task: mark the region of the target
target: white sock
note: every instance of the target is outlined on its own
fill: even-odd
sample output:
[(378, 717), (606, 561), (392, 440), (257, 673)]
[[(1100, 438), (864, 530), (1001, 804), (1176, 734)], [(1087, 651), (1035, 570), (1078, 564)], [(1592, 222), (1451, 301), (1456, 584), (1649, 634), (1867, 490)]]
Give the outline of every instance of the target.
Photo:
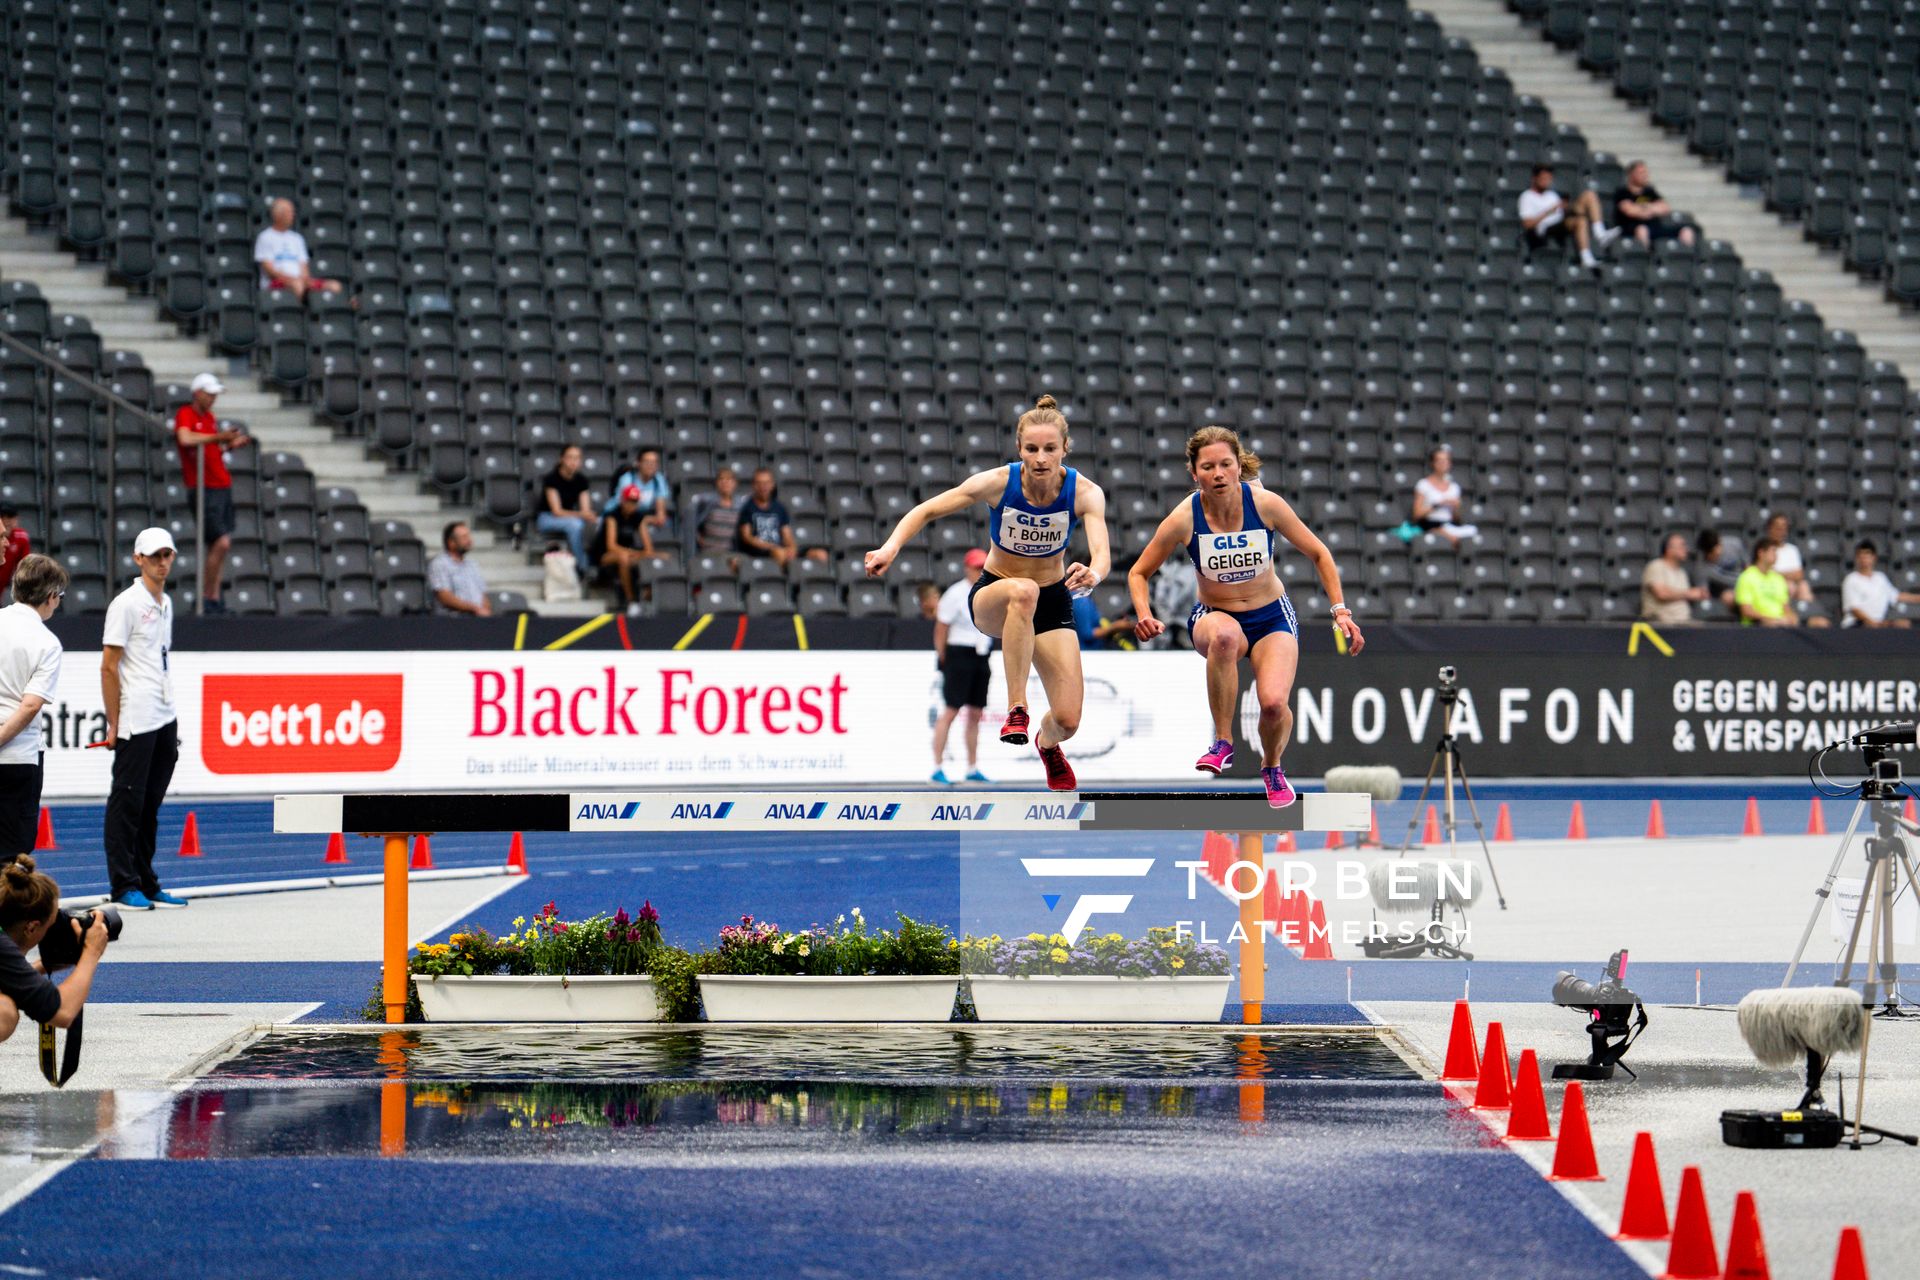
[(1588, 267), (1598, 266), (1597, 261), (1590, 250), (1582, 250), (1581, 257), (1581, 265)]

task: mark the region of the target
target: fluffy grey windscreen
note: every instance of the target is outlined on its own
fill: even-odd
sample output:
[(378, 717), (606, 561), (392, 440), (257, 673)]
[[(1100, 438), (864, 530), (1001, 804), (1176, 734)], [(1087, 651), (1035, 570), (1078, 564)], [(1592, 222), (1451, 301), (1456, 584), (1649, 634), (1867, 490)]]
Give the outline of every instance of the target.
[(1848, 988), (1832, 987), (1771, 988), (1750, 992), (1738, 1005), (1738, 1026), (1754, 1057), (1765, 1066), (1781, 1067), (1797, 1065), (1809, 1049), (1824, 1057), (1858, 1050), (1865, 1018), (1859, 994)]

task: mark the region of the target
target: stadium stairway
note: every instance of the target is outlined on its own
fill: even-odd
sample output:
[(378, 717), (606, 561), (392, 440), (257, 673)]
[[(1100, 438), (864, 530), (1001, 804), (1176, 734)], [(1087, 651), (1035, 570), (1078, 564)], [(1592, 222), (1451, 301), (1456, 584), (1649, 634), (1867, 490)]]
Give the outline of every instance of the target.
[[(29, 281), (39, 288), (54, 313), (84, 316), (106, 347), (136, 352), (158, 383), (188, 384), (198, 372), (215, 371), (229, 387), (217, 405), (220, 416), (244, 422), (260, 447), (297, 453), (322, 483), (353, 487), (374, 520), (404, 520), (414, 527), (431, 555), (437, 553), (440, 528), (453, 519), (471, 519), (476, 558), (491, 591), (518, 591), (539, 611), (542, 571), (487, 524), (424, 491), (415, 475), (393, 471), (369, 456), (362, 442), (338, 436), (303, 404), (288, 405), (240, 362), (209, 353), (203, 341), (187, 336), (158, 315), (153, 301), (106, 282), (102, 267), (80, 261), (59, 246), (53, 234), (33, 231), (18, 217), (0, 216), (0, 278)], [(577, 606), (561, 606), (562, 610), (599, 612), (604, 605), (595, 597)]]
[[(1734, 244), (1747, 267), (1767, 271), (1787, 296), (1814, 305), (1826, 326), (1853, 333), (1870, 359), (1891, 362), (1905, 373), (1920, 372), (1920, 324), (1885, 299), (1878, 284), (1865, 284), (1847, 270), (1839, 253), (1806, 240), (1800, 223), (1784, 221), (1764, 207), (1757, 191), (1745, 192), (1717, 166), (1689, 152), (1682, 138), (1665, 134), (1638, 108), (1615, 96), (1611, 82), (1582, 68), (1572, 53), (1556, 49), (1497, 0), (1428, 0), (1419, 7), (1432, 14), (1448, 36), (1469, 41), (1485, 66), (1505, 71), (1516, 93), (1538, 98), (1557, 122), (1579, 127), (1594, 152), (1609, 152), (1624, 164), (1635, 158), (1647, 160), (1654, 184), (1676, 209), (1690, 214), (1711, 236)], [(1495, 198), (1510, 203), (1519, 193), (1501, 193)]]

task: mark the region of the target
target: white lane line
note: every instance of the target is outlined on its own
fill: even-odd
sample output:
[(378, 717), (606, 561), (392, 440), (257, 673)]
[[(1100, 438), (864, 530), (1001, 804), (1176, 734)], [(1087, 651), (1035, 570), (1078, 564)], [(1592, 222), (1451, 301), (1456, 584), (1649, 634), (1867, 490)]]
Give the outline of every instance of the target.
[(487, 892), (455, 915), (433, 928), (413, 939), (413, 945), (417, 945), (422, 941), (470, 920), (473, 914), (492, 901), (510, 890), (527, 881), (526, 876), (514, 876), (497, 886), (489, 888)]

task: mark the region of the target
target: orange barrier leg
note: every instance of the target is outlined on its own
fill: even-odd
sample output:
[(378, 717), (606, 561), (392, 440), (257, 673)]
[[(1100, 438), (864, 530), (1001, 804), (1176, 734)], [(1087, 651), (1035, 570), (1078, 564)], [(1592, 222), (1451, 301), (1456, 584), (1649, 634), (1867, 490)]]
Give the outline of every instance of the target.
[(384, 838), (384, 907), (383, 996), (387, 1023), (402, 1024), (406, 1016), (408, 973), (408, 896), (409, 850), (407, 834), (386, 834)]
[(1243, 1024), (1256, 1025), (1261, 1024), (1264, 999), (1264, 974), (1265, 968), (1264, 939), (1261, 924), (1265, 870), (1262, 835), (1243, 832), (1239, 837), (1239, 859), (1261, 869), (1261, 878), (1251, 885), (1237, 884), (1232, 885), (1236, 893), (1256, 891), (1239, 903), (1239, 920), (1245, 936), (1240, 945), (1240, 982), (1243, 1010)]

